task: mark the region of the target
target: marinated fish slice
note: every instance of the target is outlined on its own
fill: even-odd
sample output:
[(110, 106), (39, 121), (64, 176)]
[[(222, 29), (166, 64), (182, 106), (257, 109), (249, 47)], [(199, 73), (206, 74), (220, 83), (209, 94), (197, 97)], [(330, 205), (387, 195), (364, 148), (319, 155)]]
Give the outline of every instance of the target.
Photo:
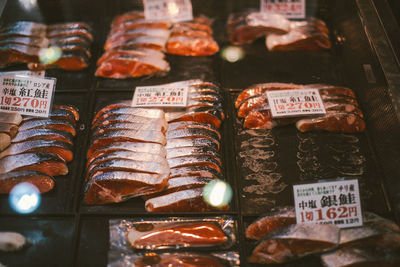
[[(11, 138), (8, 134), (2, 133), (0, 133), (0, 151), (6, 150), (6, 148), (10, 146), (11, 142)], [(0, 154), (1, 155), (3, 152), (0, 153)]]
[(213, 33), (213, 31), (211, 27), (211, 22), (212, 21), (208, 20), (210, 23), (204, 23), (204, 20), (195, 18), (197, 19), (193, 20), (194, 21), (179, 22), (181, 23), (175, 23), (172, 29), (172, 30), (182, 28), (193, 30), (203, 31), (204, 32), (211, 36)]
[(92, 125), (93, 127), (97, 125), (97, 123), (111, 116), (120, 115), (130, 115), (143, 117), (157, 119), (161, 119), (165, 117), (165, 112), (161, 109), (147, 108), (125, 107), (118, 107), (120, 108), (110, 109), (101, 113), (101, 115), (96, 116), (94, 120), (92, 121)]
[(115, 42), (111, 43), (108, 49), (113, 49), (117, 50), (124, 47), (134, 45), (145, 48), (153, 49), (161, 51), (164, 50), (165, 44), (166, 46), (167, 38), (165, 37), (153, 36), (147, 35), (143, 35), (145, 36), (139, 36), (128, 39), (121, 42)]
[(400, 232), (400, 226), (398, 225), (394, 222), (388, 219), (382, 217), (374, 213), (370, 212), (363, 212), (363, 224), (366, 225), (374, 227), (374, 228), (383, 229), (389, 230), (395, 232)]
[(120, 100), (109, 104), (97, 111), (92, 121), (92, 124), (95, 120), (96, 122), (100, 116), (101, 117), (104, 113), (108, 113), (112, 111), (111, 110), (120, 108), (131, 107), (132, 101), (133, 100)]
[(0, 174), (0, 194), (9, 194), (12, 189), (19, 183), (26, 182), (34, 185), (38, 189), (40, 193), (45, 193), (49, 191), (54, 187), (55, 181), (53, 177), (43, 173), (35, 171), (14, 171)]
[(172, 122), (168, 124), (168, 129), (169, 131), (181, 129), (191, 128), (198, 129), (196, 128), (202, 129), (206, 129), (212, 131), (216, 134), (218, 135), (218, 139), (220, 140), (221, 139), (221, 135), (218, 129), (212, 125), (210, 124), (200, 123), (192, 121), (181, 121), (179, 122)]
[(131, 246), (137, 249), (156, 249), (165, 246), (181, 246), (185, 247), (210, 246), (214, 246), (225, 243), (228, 239), (220, 227), (213, 223), (209, 222), (191, 222), (189, 223), (178, 223), (174, 225), (159, 226), (149, 231), (141, 231), (135, 228), (131, 229), (127, 235), (127, 240)]
[(22, 120), (22, 116), (19, 113), (15, 112), (1, 112), (0, 110), (0, 123), (4, 123), (18, 125), (20, 124)]
[(164, 53), (160, 51), (155, 49), (145, 48), (138, 45), (130, 45), (128, 46), (124, 46), (117, 49), (113, 49), (105, 51), (101, 57), (97, 60), (97, 65), (99, 66), (106, 62), (115, 58), (129, 58), (142, 57), (150, 59), (156, 61), (162, 61), (166, 58)]
[(14, 232), (0, 232), (0, 251), (8, 252), (11, 251), (16, 251), (22, 248), (28, 241), (24, 236), (18, 233)]
[(210, 156), (181, 156), (183, 157), (179, 157), (168, 159), (168, 162), (171, 169), (195, 165), (206, 166), (213, 168), (219, 172), (221, 172), (221, 169), (220, 162), (214, 158)]
[[(335, 86), (325, 85), (319, 85), (319, 86), (315, 88), (318, 88), (320, 94), (323, 95), (342, 95), (350, 97), (355, 99), (356, 97), (354, 91), (348, 88), (344, 87)], [(311, 88), (313, 88), (313, 85), (310, 85)]]
[(73, 113), (75, 118), (75, 121), (79, 121), (79, 112), (78, 108), (72, 105), (67, 105), (65, 104), (61, 105), (53, 104), (53, 110), (58, 109), (65, 109)]
[(19, 128), (19, 132), (20, 132), (33, 129), (53, 129), (63, 131), (69, 133), (73, 136), (77, 135), (76, 134), (76, 131), (73, 124), (70, 122), (66, 120), (50, 119), (38, 119), (40, 120), (35, 120), (27, 121), (22, 123)]
[(205, 266), (210, 267), (223, 267), (224, 265), (217, 258), (210, 255), (203, 255), (190, 253), (190, 254), (179, 253), (175, 253), (170, 255), (161, 254), (161, 255), (156, 254), (146, 255), (139, 259), (134, 261), (134, 266), (139, 267), (147, 267), (149, 262), (153, 262), (155, 257), (158, 265), (161, 266), (182, 266), (201, 267)]
[(217, 103), (221, 103), (223, 102), (223, 98), (222, 97), (219, 93), (209, 92), (205, 93), (200, 91), (201, 92), (197, 91), (195, 92), (191, 92), (188, 96), (188, 100), (191, 101), (203, 101), (201, 100), (211, 101)]
[(165, 164), (166, 160), (165, 157), (159, 156), (159, 155), (141, 152), (123, 151), (115, 151), (108, 154), (103, 155), (100, 157), (95, 158), (94, 160), (87, 164), (87, 170), (89, 173), (91, 169), (96, 165), (105, 161), (107, 161), (113, 159), (129, 159), (138, 161), (153, 162), (161, 164)]
[(207, 211), (228, 210), (230, 207), (226, 206), (219, 208), (213, 207), (207, 204), (203, 199), (202, 187), (194, 189), (184, 190), (161, 196), (149, 199), (145, 203), (146, 211), (151, 212), (203, 212)]
[(47, 32), (58, 31), (58, 30), (67, 29), (84, 29), (89, 32), (93, 31), (92, 30), (92, 28), (87, 24), (83, 22), (69, 22), (67, 23), (62, 23), (52, 24), (47, 26)]
[(175, 55), (188, 56), (209, 56), (213, 55), (219, 51), (219, 47), (217, 42), (211, 38), (198, 37), (186, 36), (174, 36), (169, 38), (166, 44), (166, 53)]
[(87, 38), (83, 36), (71, 36), (67, 37), (63, 37), (47, 39), (50, 42), (50, 46), (62, 46), (72, 44), (78, 45), (85, 49), (89, 50), (91, 46), (91, 41)]
[(220, 143), (219, 136), (213, 131), (207, 130), (209, 129), (199, 128), (187, 128), (185, 129), (168, 130), (166, 134), (166, 138), (169, 140), (173, 139), (188, 138), (192, 139), (203, 138), (208, 139), (216, 143), (219, 151)]
[(145, 131), (123, 130), (118, 130), (114, 131), (109, 131), (97, 136), (93, 139), (92, 139), (90, 147), (88, 153), (91, 154), (95, 150), (99, 148), (108, 144), (111, 144), (115, 142), (127, 142), (125, 141), (134, 142), (143, 142), (156, 143), (164, 145), (166, 144), (166, 140), (165, 136), (162, 132), (156, 131)]
[(192, 109), (189, 108), (187, 111), (181, 112), (175, 113), (177, 112), (167, 112), (166, 115), (166, 119), (168, 122), (187, 121), (193, 121), (203, 123), (210, 124), (217, 128), (221, 127), (221, 122), (223, 119), (221, 112), (218, 110), (213, 108), (203, 107), (196, 107)]
[(295, 51), (299, 50), (306, 51), (314, 51), (326, 49), (331, 49), (331, 43), (327, 34), (312, 30), (311, 31), (307, 30), (300, 31), (298, 30), (291, 30), (290, 32), (284, 35), (278, 35), (274, 34), (267, 36), (266, 40), (266, 44), (267, 48), (271, 51)]
[(373, 246), (371, 247), (377, 246), (382, 248), (399, 249), (400, 247), (400, 233), (391, 231), (387, 229), (380, 229), (369, 225), (365, 225), (360, 227), (350, 228), (341, 229), (340, 236), (340, 245), (343, 246), (356, 247)]
[(70, 144), (63, 142), (51, 140), (33, 140), (31, 141), (27, 141), (19, 143), (14, 143), (10, 145), (7, 149), (0, 153), (0, 159), (10, 156), (20, 154), (34, 152), (44, 152), (51, 153), (57, 155), (62, 159), (67, 162), (72, 161), (73, 157), (72, 147)]
[(157, 174), (168, 175), (170, 171), (167, 162), (163, 163), (149, 162), (133, 160), (125, 159), (110, 159), (112, 160), (105, 161), (94, 166), (91, 171), (87, 173), (87, 180), (89, 180), (96, 176), (101, 174), (105, 172), (119, 171), (134, 172), (140, 172), (152, 174)]
[(116, 171), (112, 171), (103, 173), (92, 178), (87, 184), (86, 189), (85, 202), (88, 204), (100, 204), (113, 203), (125, 201), (131, 198), (143, 195), (160, 191), (164, 188), (168, 180), (168, 174), (153, 174), (138, 172)]
[(127, 20), (120, 23), (114, 27), (111, 28), (109, 35), (113, 35), (114, 33), (119, 32), (127, 31), (133, 29), (147, 27), (145, 28), (150, 28), (169, 29), (170, 27), (170, 23), (165, 21), (157, 21), (147, 20), (143, 18), (138, 18), (140, 19)]
[(162, 75), (170, 70), (169, 63), (163, 59), (147, 56), (116, 56), (118, 57), (113, 57), (104, 62), (100, 65), (98, 67), (95, 74), (97, 76), (108, 78), (121, 79), (139, 77), (149, 75)]
[(104, 46), (104, 50), (110, 49), (119, 45), (123, 43), (127, 43), (127, 41), (137, 37), (146, 36), (158, 37), (167, 40), (170, 34), (170, 31), (165, 29), (149, 28), (137, 28), (128, 31), (120, 32), (116, 32), (115, 34), (108, 36), (106, 42)]
[(0, 123), (0, 133), (4, 133), (9, 135), (12, 138), (17, 134), (18, 130), (18, 126), (17, 126), (13, 124), (4, 123)]
[(0, 174), (4, 174), (8, 172), (15, 171), (36, 171), (44, 173), (51, 176), (66, 175), (68, 171), (65, 161), (56, 155), (48, 153), (42, 152), (38, 152), (34, 153), (29, 153), (14, 155), (4, 158), (0, 160)]
[(275, 127), (276, 125), (272, 120), (272, 118), (271, 113), (269, 109), (265, 110), (253, 110), (249, 112), (249, 113), (245, 118), (243, 122), (243, 126), (246, 128), (251, 129), (271, 129)]
[(343, 248), (330, 252), (321, 255), (321, 261), (324, 266), (329, 267), (335, 267), (370, 266), (378, 266), (395, 267), (400, 265), (400, 255), (398, 251), (396, 252), (385, 250), (381, 250), (374, 248)]
[(1, 28), (0, 31), (1, 34), (8, 33), (8, 34), (12, 33), (16, 33), (27, 36), (41, 36), (45, 35), (47, 26), (44, 24), (28, 21), (16, 21), (18, 22), (11, 23)]
[(167, 159), (170, 159), (178, 157), (187, 156), (210, 156), (219, 161), (220, 165), (222, 165), (221, 161), (221, 157), (218, 151), (215, 150), (209, 147), (182, 147), (178, 148), (173, 148), (167, 149)]
[(90, 49), (87, 48), (83, 46), (79, 43), (77, 44), (69, 43), (65, 43), (63, 44), (59, 44), (58, 46), (61, 50), (63, 54), (65, 54), (73, 52), (77, 52), (84, 53), (88, 59), (91, 58), (91, 54)]
[(170, 179), (179, 177), (196, 176), (203, 177), (207, 177), (215, 179), (223, 179), (222, 174), (214, 169), (207, 166), (186, 166), (188, 167), (183, 167), (171, 169), (170, 178)]
[(63, 55), (54, 63), (50, 65), (53, 67), (58, 67), (65, 70), (72, 70), (70, 71), (81, 70), (87, 68), (89, 64), (90, 60), (90, 58), (84, 50), (75, 50), (71, 51), (63, 51)]
[[(210, 95), (208, 94), (215, 95), (221, 95), (220, 89), (216, 87), (207, 86), (203, 87), (197, 87), (191, 86), (188, 91), (189, 95)], [(222, 95), (221, 98), (222, 100)]]
[(291, 225), (296, 223), (296, 217), (295, 212), (293, 207), (284, 207), (274, 211), (273, 211), (257, 220), (248, 226), (246, 230), (246, 238), (252, 239), (259, 240), (261, 239), (272, 231), (280, 227)]
[(252, 263), (271, 264), (283, 263), (297, 259), (310, 254), (323, 252), (335, 248), (339, 242), (339, 228), (334, 225), (324, 224), (296, 224), (278, 228), (270, 233), (262, 240), (258, 244), (252, 253), (248, 260)]
[(123, 23), (121, 22), (128, 21), (138, 19), (144, 19), (144, 13), (140, 11), (132, 11), (116, 16), (113, 20), (111, 24), (112, 27), (116, 27), (117, 25)]
[(22, 62), (23, 63), (36, 62), (40, 61), (38, 56), (40, 48), (32, 46), (19, 44), (4, 44), (0, 46), (0, 66), (4, 67), (8, 65), (9, 64)]
[(104, 146), (102, 146), (97, 149), (92, 151), (90, 149), (87, 154), (88, 164), (96, 158), (113, 152), (123, 150), (121, 151), (126, 151), (141, 152), (160, 155), (160, 156), (165, 157), (166, 155), (166, 151), (163, 145), (154, 143), (132, 142), (114, 142)]
[(108, 124), (105, 126), (100, 128), (96, 128), (92, 133), (92, 137), (97, 136), (109, 131), (122, 130), (146, 131), (159, 131), (163, 133), (167, 132), (166, 131), (167, 124), (166, 124), (162, 122), (156, 124), (154, 123), (127, 123), (123, 122), (121, 123), (117, 122), (112, 123)]
[(101, 120), (96, 121), (96, 123), (92, 125), (92, 130), (96, 127), (103, 128), (103, 127), (107, 127), (112, 123), (138, 123), (143, 124), (148, 123), (146, 124), (162, 125), (163, 128), (167, 128), (167, 123), (165, 119), (163, 118), (152, 118), (134, 115), (126, 114), (114, 114), (116, 115), (111, 115)]
[(303, 119), (296, 122), (296, 128), (302, 132), (305, 132), (315, 130), (322, 130), (334, 132), (350, 133), (354, 133), (363, 132), (365, 129), (365, 124), (364, 120), (355, 113), (335, 112), (328, 114), (327, 112), (326, 116), (308, 119)]
[(210, 147), (218, 152), (219, 148), (213, 141), (203, 138), (189, 139), (180, 138), (176, 139), (169, 139), (165, 147), (167, 149), (173, 148), (188, 147), (194, 146), (195, 147)]
[[(53, 109), (50, 113), (48, 118), (51, 119), (67, 120), (71, 122), (73, 125), (75, 122), (75, 118), (74, 114), (70, 111), (65, 109)], [(34, 120), (43, 119), (43, 118), (32, 116), (24, 116), (23, 119), (24, 123), (25, 121)]]
[(49, 32), (48, 32), (46, 37), (50, 39), (53, 38), (55, 38), (67, 36), (84, 36), (82, 37), (89, 39), (92, 43), (93, 41), (93, 37), (91, 33), (86, 29), (82, 28), (67, 28), (61, 29), (55, 29)]
[(43, 47), (47, 47), (49, 43), (49, 39), (33, 36), (9, 36), (0, 40), (0, 46), (8, 44), (18, 44), (28, 46), (32, 46), (40, 48)]
[(205, 31), (197, 29), (193, 29), (189, 27), (185, 26), (173, 26), (173, 29), (172, 27), (171, 31), (170, 37), (175, 37), (179, 36), (188, 37), (192, 37), (207, 38), (212, 39), (212, 35)]

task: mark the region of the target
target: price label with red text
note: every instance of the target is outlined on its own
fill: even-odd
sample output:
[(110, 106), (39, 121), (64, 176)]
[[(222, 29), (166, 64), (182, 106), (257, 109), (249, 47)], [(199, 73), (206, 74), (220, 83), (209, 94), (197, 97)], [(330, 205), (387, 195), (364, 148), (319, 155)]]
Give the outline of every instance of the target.
[(22, 115), (27, 115), (41, 117), (48, 117), (52, 105), (53, 95), (56, 79), (52, 78), (42, 78), (30, 76), (14, 75), (2, 75), (0, 79), (0, 111), (18, 112)]
[(358, 180), (354, 179), (355, 180), (344, 180), (309, 184), (293, 185), (295, 205), (297, 223), (310, 223), (333, 224), (341, 228), (361, 226), (363, 224), (359, 193)]
[(266, 92), (269, 104), (271, 111), (272, 117), (302, 116), (311, 115), (321, 115), (326, 114), (326, 112), (321, 98), (318, 89), (297, 89), (293, 90), (284, 90), (268, 91)]
[(262, 12), (277, 13), (284, 15), (286, 18), (291, 19), (304, 19), (306, 14), (305, 10), (306, 8), (305, 0), (260, 0), (260, 11)]
[(174, 85), (170, 85), (166, 85), (154, 86), (136, 87), (132, 103), (132, 107), (186, 107), (187, 103), (188, 87), (184, 85), (182, 86)]
[(191, 0), (143, 0), (145, 18), (148, 20), (155, 20), (160, 21), (165, 20), (175, 22), (193, 20), (192, 5)]

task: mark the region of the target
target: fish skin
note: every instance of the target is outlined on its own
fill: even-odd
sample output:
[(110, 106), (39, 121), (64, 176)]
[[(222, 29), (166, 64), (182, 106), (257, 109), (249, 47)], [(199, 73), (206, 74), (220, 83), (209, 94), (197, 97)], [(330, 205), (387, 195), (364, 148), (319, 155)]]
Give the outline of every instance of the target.
[(287, 226), (296, 223), (296, 217), (294, 207), (281, 207), (276, 210), (271, 212), (260, 218), (255, 221), (246, 228), (246, 238), (257, 240), (260, 240), (269, 233), (277, 228)]
[(74, 136), (76, 135), (76, 131), (73, 124), (70, 122), (66, 120), (50, 119), (42, 119), (38, 120), (34, 120), (28, 121), (21, 123), (20, 128), (19, 126), (19, 131), (24, 131), (34, 129), (54, 129), (67, 132)]
[(57, 105), (59, 104), (53, 104), (53, 110), (56, 109), (65, 109), (73, 113), (75, 118), (75, 121), (79, 121), (80, 116), (79, 115), (79, 109), (73, 105), (67, 104)]
[(218, 135), (218, 139), (221, 140), (221, 134), (219, 130), (217, 128), (210, 124), (201, 123), (192, 121), (181, 121), (177, 122), (174, 122), (168, 123), (168, 130), (170, 131), (179, 129), (194, 128), (200, 128), (207, 129), (214, 132), (214, 133)]
[(333, 249), (338, 246), (340, 229), (334, 225), (326, 224), (295, 224), (284, 227), (281, 227), (271, 232), (260, 241), (252, 253), (248, 260), (251, 263), (272, 264), (288, 262), (310, 254), (322, 252)]
[(156, 163), (152, 162), (146, 162), (127, 159), (112, 159), (98, 164), (92, 168), (90, 172), (87, 173), (87, 180), (89, 180), (93, 177), (100, 174), (105, 172), (116, 171), (142, 172), (146, 173), (155, 174), (162, 174), (167, 175), (171, 172), (167, 163), (163, 164)]
[(12, 143), (17, 143), (34, 140), (52, 140), (64, 142), (72, 145), (73, 143), (73, 136), (69, 132), (61, 131), (54, 129), (32, 129), (24, 131), (18, 132), (12, 140)]
[(185, 166), (187, 167), (182, 167), (171, 169), (170, 178), (170, 179), (178, 177), (194, 176), (207, 177), (215, 179), (223, 179), (223, 176), (221, 172), (219, 172), (213, 168), (206, 166)]
[(92, 131), (92, 137), (95, 138), (95, 137), (105, 133), (106, 132), (118, 130), (125, 130), (144, 131), (159, 131), (165, 134), (167, 130), (166, 125), (166, 124), (162, 122), (157, 124), (151, 123), (153, 124), (147, 123), (139, 123), (115, 122), (107, 125), (103, 127), (97, 128)]
[[(51, 119), (67, 120), (71, 122), (74, 126), (75, 124), (75, 117), (73, 113), (69, 110), (65, 109), (53, 109), (50, 113), (48, 118)], [(42, 119), (44, 118), (32, 116), (24, 116), (23, 118), (23, 122), (34, 120)]]
[(64, 160), (53, 154), (44, 152), (37, 152), (33, 153), (29, 153), (14, 155), (4, 158), (0, 160), (0, 174), (2, 174), (13, 171), (38, 171), (46, 174), (50, 176), (54, 176), (65, 175), (68, 173), (68, 169)]
[(132, 142), (114, 142), (114, 143), (106, 145), (94, 150), (88, 150), (87, 157), (89, 163), (94, 160), (94, 159), (115, 151), (124, 151), (143, 152), (152, 154), (156, 154), (162, 157), (166, 157), (166, 151), (163, 145), (155, 143)]
[(195, 139), (202, 138), (207, 139), (213, 142), (217, 145), (219, 151), (220, 146), (220, 142), (219, 137), (215, 132), (205, 129), (197, 128), (185, 128), (187, 129), (168, 130), (166, 134), (166, 137), (168, 141), (174, 139)]
[(0, 159), (14, 155), (33, 152), (44, 152), (51, 153), (57, 155), (62, 159), (67, 162), (72, 161), (73, 157), (72, 147), (70, 144), (63, 142), (51, 140), (33, 140), (24, 142), (11, 144), (8, 148), (0, 153)]
[(40, 193), (45, 193), (51, 190), (55, 186), (55, 181), (53, 177), (43, 173), (35, 171), (12, 171), (0, 175), (0, 194), (9, 194), (12, 189), (18, 184), (23, 182), (27, 182), (36, 186)]
[(0, 123), (6, 123), (10, 124), (19, 125), (20, 124), (22, 120), (22, 116), (18, 113), (14, 112), (4, 112), (0, 111)]
[(86, 29), (82, 28), (68, 28), (66, 29), (55, 29), (49, 32), (47, 32), (47, 36), (45, 36), (49, 39), (61, 37), (66, 36), (82, 36), (88, 39), (92, 42), (93, 42), (93, 37), (91, 33)]
[(219, 161), (215, 160), (213, 157), (209, 156), (181, 156), (183, 157), (179, 157), (168, 159), (168, 163), (171, 169), (195, 165), (208, 166), (215, 169), (216, 171), (221, 172), (221, 167)]
[(219, 128), (223, 119), (221, 112), (217, 109), (206, 107), (196, 107), (192, 108), (188, 108), (186, 111), (177, 113), (167, 112), (166, 115), (166, 119), (168, 122), (187, 121), (193, 121), (203, 123), (210, 124), (217, 128)]
[(218, 151), (215, 150), (210, 147), (179, 147), (181, 148), (177, 148), (167, 149), (167, 159), (169, 159), (186, 156), (208, 156), (212, 157), (218, 161), (221, 167), (222, 165), (221, 156)]
[(165, 146), (167, 140), (166, 140), (165, 136), (162, 132), (156, 131), (144, 131), (122, 130), (106, 132), (100, 135), (96, 136), (96, 138), (91, 140), (90, 149), (89, 147), (88, 153), (91, 154), (95, 150), (96, 150), (102, 146), (116, 142), (130, 141), (131, 142), (142, 142), (157, 143)]
[(207, 204), (203, 199), (202, 188), (197, 188), (195, 189), (191, 189), (179, 191), (169, 194), (149, 199), (145, 203), (145, 207), (147, 212), (202, 212), (209, 211), (228, 210), (230, 207), (226, 206), (219, 208), (213, 207)]
[(358, 113), (336, 112), (328, 113), (324, 116), (318, 117), (317, 118), (303, 119), (296, 122), (296, 126), (299, 131), (304, 132), (315, 130), (322, 130), (334, 132), (349, 133), (357, 133), (365, 131), (365, 121), (356, 114)]
[(165, 246), (181, 246), (185, 247), (208, 246), (214, 246), (222, 244), (228, 241), (228, 238), (223, 231), (218, 225), (211, 222), (190, 222), (186, 223), (179, 223), (172, 225), (158, 225), (150, 231), (140, 231), (135, 228), (132, 228), (127, 235), (127, 240), (131, 246), (137, 249), (156, 249)]
[(219, 150), (219, 148), (215, 143), (210, 140), (205, 138), (187, 139), (182, 138), (180, 139), (172, 139), (168, 140), (166, 145), (165, 148), (168, 149), (173, 148), (188, 147), (193, 146), (197, 147), (201, 146), (210, 147), (217, 151)]
[(92, 29), (87, 23), (81, 22), (68, 22), (66, 23), (59, 23), (48, 25), (47, 26), (47, 32), (55, 31), (65, 29), (84, 29), (91, 33)]
[(220, 94), (216, 93), (210, 93), (212, 92), (204, 93), (200, 91), (196, 91), (198, 92), (192, 92), (188, 97), (189, 102), (192, 101), (208, 101), (216, 103), (223, 103), (223, 98)]
[(3, 152), (2, 151), (7, 149), (7, 147), (9, 147), (11, 143), (11, 137), (9, 135), (4, 133), (0, 133), (0, 153), (1, 151), (0, 156)]
[(89, 161), (87, 165), (87, 170), (89, 173), (91, 169), (96, 165), (102, 162), (113, 159), (129, 159), (138, 161), (151, 162), (162, 164), (166, 164), (166, 160), (165, 157), (159, 156), (161, 155), (146, 153), (141, 152), (123, 151), (115, 151), (113, 152), (112, 152), (96, 158), (89, 163)]
[(0, 133), (4, 133), (9, 135), (12, 138), (14, 138), (18, 131), (18, 126), (17, 126), (13, 124), (4, 123), (0, 123)]
[(161, 119), (165, 117), (165, 114), (163, 110), (159, 109), (150, 109), (131, 107), (120, 107), (116, 108), (103, 111), (99, 116), (98, 114), (92, 122), (92, 126), (94, 126), (94, 127), (100, 122), (111, 116), (122, 115), (131, 115), (149, 118), (156, 119)]
[(125, 201), (131, 198), (160, 191), (165, 187), (168, 180), (168, 174), (153, 174), (137, 172), (117, 171), (113, 171), (109, 172), (105, 172), (95, 176), (87, 183), (85, 191), (85, 204), (100, 204), (113, 203)]
[(95, 113), (95, 115), (92, 120), (92, 124), (96, 121), (97, 121), (99, 117), (100, 117), (105, 113), (109, 112), (114, 109), (122, 108), (131, 107), (132, 101), (133, 100), (119, 100), (117, 101), (111, 102), (111, 103), (103, 107)]
[(167, 128), (167, 123), (164, 118), (151, 118), (140, 116), (125, 114), (114, 114), (116, 115), (111, 115), (107, 117), (102, 120), (97, 121), (97, 123), (92, 125), (92, 129), (94, 129), (97, 127), (101, 128), (106, 126), (112, 123), (120, 122), (121, 123), (140, 123), (159, 124), (163, 125), (164, 128)]

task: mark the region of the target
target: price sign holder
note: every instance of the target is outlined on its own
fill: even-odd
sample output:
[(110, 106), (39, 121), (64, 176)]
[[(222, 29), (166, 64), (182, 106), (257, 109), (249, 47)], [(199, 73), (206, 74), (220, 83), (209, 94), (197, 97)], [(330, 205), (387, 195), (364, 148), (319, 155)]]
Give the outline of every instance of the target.
[(284, 15), (286, 18), (291, 19), (305, 19), (306, 15), (306, 1), (304, 0), (260, 0), (260, 10), (261, 12), (270, 13), (278, 13)]
[(145, 19), (149, 20), (162, 21), (162, 20), (176, 22), (192, 20), (193, 18), (192, 5), (191, 0), (143, 0), (144, 7), (144, 11)]
[(52, 106), (56, 82), (56, 78), (43, 78), (31, 76), (17, 75), (2, 75), (0, 78), (0, 110), (8, 112), (17, 112), (22, 115), (26, 115), (40, 117), (48, 117)]
[(355, 227), (363, 225), (359, 191), (358, 180), (356, 179), (349, 180), (345, 179), (340, 179), (342, 180), (325, 181), (317, 183), (293, 185), (294, 198), (297, 223), (307, 223), (334, 224), (341, 228)]
[(183, 82), (179, 82), (177, 83), (167, 84), (163, 85), (151, 86), (136, 87), (133, 98), (132, 103), (132, 107), (158, 107), (163, 108), (174, 107), (174, 108), (178, 107), (182, 108), (187, 106), (188, 86)]
[(272, 117), (290, 117), (297, 116), (318, 115), (322, 115), (326, 114), (326, 112), (320, 95), (318, 89), (295, 89), (291, 90), (281, 90), (267, 91), (266, 93), (269, 105), (271, 109), (271, 113)]

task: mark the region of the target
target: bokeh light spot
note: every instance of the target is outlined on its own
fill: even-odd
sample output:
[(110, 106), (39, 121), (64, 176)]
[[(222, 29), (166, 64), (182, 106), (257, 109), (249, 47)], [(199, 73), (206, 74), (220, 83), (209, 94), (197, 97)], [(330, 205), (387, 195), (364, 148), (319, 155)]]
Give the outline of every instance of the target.
[(41, 197), (38, 189), (33, 185), (29, 183), (24, 182), (16, 185), (10, 192), (9, 197), (9, 202), (12, 209), (19, 213), (25, 214), (30, 213), (36, 210), (40, 204)]
[(229, 184), (224, 181), (216, 179), (217, 180), (213, 180), (206, 185), (203, 189), (203, 197), (206, 202), (212, 206), (217, 207), (221, 207), (225, 206), (229, 204), (232, 198), (232, 190)]

